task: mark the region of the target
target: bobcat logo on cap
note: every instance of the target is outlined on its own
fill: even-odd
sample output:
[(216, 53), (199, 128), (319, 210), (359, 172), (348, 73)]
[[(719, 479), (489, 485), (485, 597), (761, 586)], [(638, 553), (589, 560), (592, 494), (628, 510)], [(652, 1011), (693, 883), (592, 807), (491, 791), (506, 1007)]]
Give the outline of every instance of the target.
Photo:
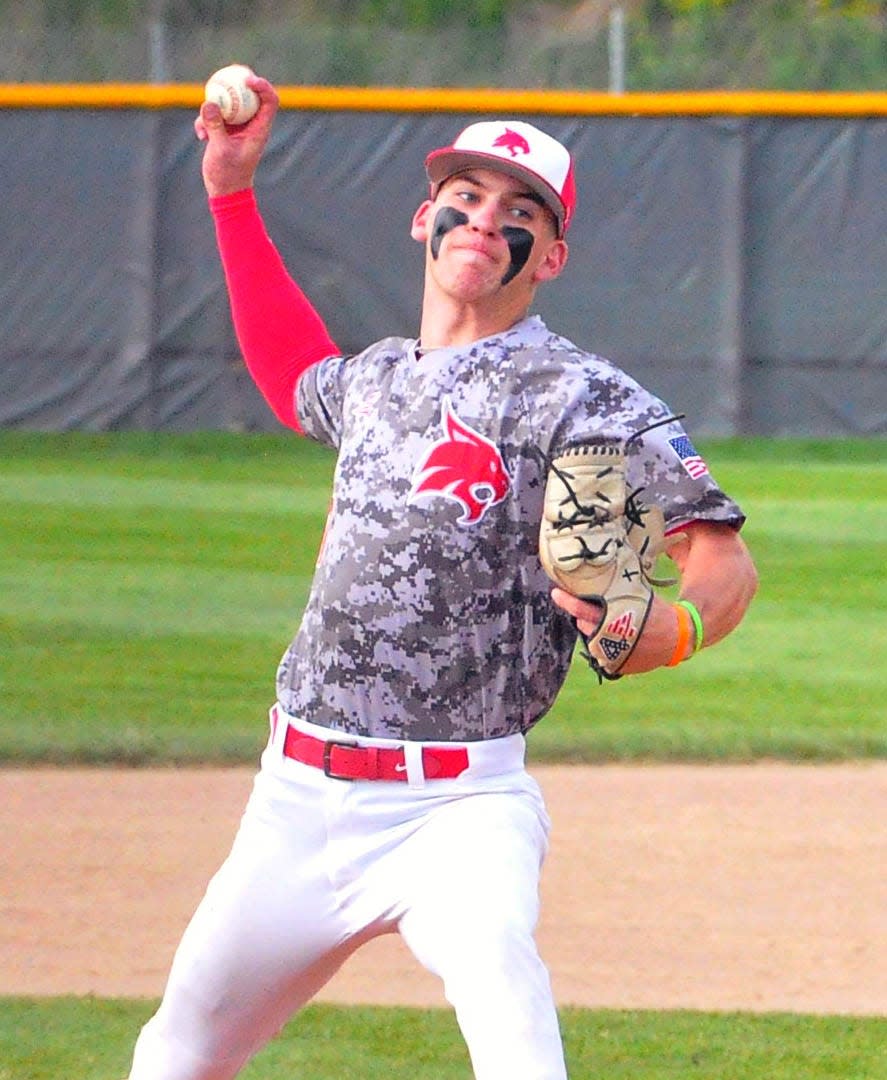
[(531, 153), (531, 148), (526, 138), (511, 129), (506, 127), (504, 132), (493, 141), (493, 148), (504, 148), (509, 152), (512, 158), (514, 158), (521, 154), (527, 155)]
[(459, 524), (476, 524), (489, 509), (504, 500), (511, 488), (511, 480), (500, 451), (493, 442), (460, 420), (453, 410), (448, 396), (442, 402), (441, 423), (446, 436), (432, 447), (415, 469), (408, 503), (416, 503), (420, 498), (441, 497), (460, 503), (463, 514), (457, 519)]

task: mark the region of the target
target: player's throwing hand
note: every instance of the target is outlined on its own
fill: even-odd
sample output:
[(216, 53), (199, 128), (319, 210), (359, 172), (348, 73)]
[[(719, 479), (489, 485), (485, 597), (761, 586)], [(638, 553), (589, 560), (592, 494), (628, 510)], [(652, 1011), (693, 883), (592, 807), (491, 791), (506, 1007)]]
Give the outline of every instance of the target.
[(252, 186), (256, 170), (269, 138), (273, 121), (279, 105), (279, 96), (269, 80), (253, 74), (247, 78), (248, 85), (255, 91), (260, 101), (259, 109), (253, 118), (245, 124), (234, 127), (226, 126), (219, 106), (213, 102), (204, 102), (194, 123), (195, 133), (199, 140), (206, 143), (202, 167), (203, 180), (209, 195), (213, 197), (231, 194)]

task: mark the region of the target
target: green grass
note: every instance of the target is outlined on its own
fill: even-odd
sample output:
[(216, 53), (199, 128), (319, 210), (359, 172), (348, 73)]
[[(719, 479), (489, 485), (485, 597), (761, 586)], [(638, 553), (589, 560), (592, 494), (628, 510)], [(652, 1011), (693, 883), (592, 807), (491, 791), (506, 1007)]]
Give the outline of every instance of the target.
[(0, 433), (0, 627), (6, 646), (0, 659), (0, 757), (17, 761), (66, 761), (241, 760), (254, 757), (264, 736), (263, 711), (273, 695), (274, 667), (295, 627), (308, 590), (329, 491), (332, 456), (305, 442), (275, 438), (126, 436), (20, 435)]
[[(6, 433), (0, 433), (0, 759), (10, 762), (253, 761), (262, 746), (277, 662), (296, 627), (308, 590), (329, 497), (333, 455), (305, 441), (284, 436)], [(535, 760), (751, 760), (765, 756), (816, 761), (887, 755), (887, 652), (882, 630), (885, 608), (887, 457), (884, 440), (826, 441), (711, 440), (702, 446), (717, 478), (750, 515), (744, 534), (758, 564), (762, 588), (744, 623), (728, 640), (681, 667), (600, 686), (578, 659), (556, 706), (530, 737)]]
[[(887, 1073), (887, 1019), (770, 1014), (668, 1013), (563, 1009), (561, 1019), (571, 1080), (802, 1080), (883, 1080)], [(467, 1056), (451, 1012), (395, 1008), (339, 1008), (315, 1005), (304, 1010), (241, 1074), (245, 1080), (274, 1080), (296, 1076), (306, 1080), (471, 1080)], [(65, 1076), (83, 1080), (120, 1080), (126, 1074), (137, 1030), (153, 1011), (154, 1002), (64, 998), (54, 999), (0, 998), (0, 1080), (56, 1080)]]

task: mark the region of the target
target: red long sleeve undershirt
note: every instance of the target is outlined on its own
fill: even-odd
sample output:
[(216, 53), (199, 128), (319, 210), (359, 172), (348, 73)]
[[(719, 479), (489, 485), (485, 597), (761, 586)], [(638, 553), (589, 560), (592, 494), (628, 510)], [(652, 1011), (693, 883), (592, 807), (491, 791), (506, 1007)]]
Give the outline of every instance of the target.
[(259, 389), (281, 423), (297, 431), (301, 430), (295, 411), (295, 389), (299, 378), (308, 367), (326, 357), (339, 354), (339, 350), (313, 306), (292, 278), (264, 226), (252, 188), (237, 193), (209, 198), (209, 203), (215, 224), (218, 245), (227, 285), (234, 328), (246, 366)]

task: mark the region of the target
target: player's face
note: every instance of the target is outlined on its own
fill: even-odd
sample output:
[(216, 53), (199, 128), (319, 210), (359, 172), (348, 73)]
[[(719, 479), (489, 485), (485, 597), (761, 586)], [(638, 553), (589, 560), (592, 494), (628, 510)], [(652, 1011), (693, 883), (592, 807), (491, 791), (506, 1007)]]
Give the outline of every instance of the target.
[(557, 276), (566, 260), (566, 245), (556, 237), (556, 223), (551, 212), (531, 189), (508, 174), (486, 169), (473, 169), (450, 178), (442, 184), (435, 199), (424, 203), (414, 218), (412, 236), (426, 244), (428, 252), (427, 269), (435, 283), (447, 294), (467, 302), (476, 302), (505, 290), (532, 292), (540, 281)]

